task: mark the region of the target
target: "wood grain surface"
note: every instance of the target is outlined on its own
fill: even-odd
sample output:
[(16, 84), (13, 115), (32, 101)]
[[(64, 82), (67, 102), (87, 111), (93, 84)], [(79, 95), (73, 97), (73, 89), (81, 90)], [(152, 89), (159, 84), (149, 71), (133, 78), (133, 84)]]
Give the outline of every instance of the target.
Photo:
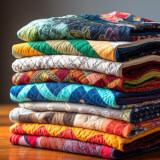
[[(8, 117), (9, 111), (13, 109), (17, 105), (0, 105), (0, 160), (29, 160), (27, 159), (36, 160), (60, 160), (104, 160), (101, 158), (99, 158), (74, 154), (62, 152), (50, 150), (33, 148), (29, 147), (20, 146), (16, 145), (12, 145), (9, 141), (9, 134), (10, 136), (9, 130), (9, 126), (13, 124), (14, 123), (10, 122)], [(160, 160), (160, 151), (155, 151), (157, 152), (152, 152), (138, 156), (130, 158), (127, 159), (130, 160)]]

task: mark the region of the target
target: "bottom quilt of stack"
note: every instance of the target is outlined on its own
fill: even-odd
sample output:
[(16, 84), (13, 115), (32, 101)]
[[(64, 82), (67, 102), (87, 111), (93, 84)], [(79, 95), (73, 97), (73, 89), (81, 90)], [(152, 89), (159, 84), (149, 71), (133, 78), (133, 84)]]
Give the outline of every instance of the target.
[[(16, 134), (12, 134), (10, 137), (10, 142), (14, 144), (28, 146), (32, 147), (48, 149), (62, 151), (67, 152), (80, 154), (94, 156), (104, 158), (109, 158), (116, 159), (125, 158), (152, 151), (160, 149), (160, 143), (156, 144), (155, 145), (151, 143), (146, 146), (144, 146), (141, 148), (133, 151), (127, 152), (122, 152), (113, 148), (103, 145), (101, 145), (75, 140), (70, 139), (53, 137), (41, 136), (21, 135)], [(145, 144), (145, 140), (144, 142), (142, 140), (142, 144), (143, 143)]]
[(104, 158), (108, 158), (117, 159), (124, 158), (154, 150), (158, 150), (160, 147), (160, 127), (157, 127), (143, 133), (132, 138), (126, 138), (116, 135), (88, 129), (72, 127), (60, 125), (47, 124), (29, 123), (17, 123), (10, 127), (11, 134), (10, 139), (11, 143), (21, 145), (34, 147), (48, 149), (63, 151), (68, 152), (95, 156)]

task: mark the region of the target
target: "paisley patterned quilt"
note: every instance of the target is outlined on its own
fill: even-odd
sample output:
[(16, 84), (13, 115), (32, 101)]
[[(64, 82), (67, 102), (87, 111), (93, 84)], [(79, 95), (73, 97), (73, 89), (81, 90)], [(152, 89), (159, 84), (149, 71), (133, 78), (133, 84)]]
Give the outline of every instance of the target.
[(118, 77), (104, 74), (100, 73), (82, 70), (61, 69), (50, 69), (48, 70), (38, 70), (34, 71), (22, 72), (17, 73), (12, 77), (12, 81), (14, 85), (19, 85), (36, 83), (43, 82), (62, 82), (75, 83), (89, 85), (98, 87), (102, 88), (106, 88), (123, 92), (143, 92), (156, 89), (159, 88), (160, 84), (160, 72), (156, 71), (151, 71), (147, 73), (145, 73), (141, 75), (136, 78), (130, 78)]
[(112, 90), (95, 87), (91, 86), (78, 84), (64, 83), (57, 83), (52, 82), (48, 83), (38, 83), (25, 85), (13, 86), (10, 90), (10, 96), (12, 100), (16, 102), (35, 101), (59, 101), (66, 102), (83, 103), (102, 106), (104, 107), (108, 107), (109, 106), (115, 108), (128, 108), (132, 107), (128, 104), (132, 104), (141, 103), (147, 101), (151, 101), (156, 100), (160, 98), (160, 89), (144, 92), (139, 92), (125, 93)]
[(130, 61), (122, 63), (109, 61), (98, 58), (94, 58), (81, 56), (55, 55), (51, 55), (49, 56), (39, 56), (29, 57), (18, 59), (15, 60), (12, 65), (13, 71), (18, 72), (46, 69), (62, 69), (60, 68), (67, 69), (76, 69), (87, 70), (102, 73), (109, 75), (113, 75), (119, 77), (124, 77), (135, 78), (140, 75), (153, 70), (159, 72), (160, 68), (160, 56), (152, 55), (147, 56), (143, 57)]
[(160, 23), (144, 18), (132, 15), (128, 13), (118, 12), (112, 12), (107, 14), (91, 15), (86, 14), (80, 15), (69, 15), (61, 17), (51, 17), (53, 18), (35, 20), (29, 23), (20, 29), (17, 34), (20, 39), (27, 41), (51, 40), (56, 39), (87, 39), (91, 40), (112, 41), (135, 41), (141, 39), (149, 38), (154, 37), (159, 37), (160, 29)]
[(155, 54), (159, 55), (160, 53), (160, 39), (158, 38), (152, 38), (134, 42), (120, 42), (104, 41), (82, 40), (56, 40), (40, 41), (23, 43), (17, 44), (12, 46), (12, 52), (13, 56), (17, 58), (21, 58), (30, 56), (47, 55), (74, 55), (91, 57), (104, 59), (112, 61), (117, 61), (122, 62), (127, 61), (148, 55)]

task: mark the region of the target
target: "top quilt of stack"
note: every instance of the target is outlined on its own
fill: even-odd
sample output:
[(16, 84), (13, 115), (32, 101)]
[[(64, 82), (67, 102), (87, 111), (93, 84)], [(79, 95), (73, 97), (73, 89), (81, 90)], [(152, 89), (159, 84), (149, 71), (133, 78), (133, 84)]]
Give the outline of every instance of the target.
[(85, 14), (79, 15), (69, 15), (61, 17), (51, 17), (53, 18), (35, 20), (31, 22), (22, 28), (18, 32), (18, 37), (23, 40), (28, 41), (48, 40), (51, 39), (80, 39), (97, 40), (106, 41), (104, 40), (115, 41), (135, 41), (140, 39), (144, 39), (152, 37), (159, 37), (160, 29), (160, 23), (155, 22), (151, 20), (132, 15), (128, 13), (118, 12), (114, 12), (116, 11), (106, 14), (92, 15)]

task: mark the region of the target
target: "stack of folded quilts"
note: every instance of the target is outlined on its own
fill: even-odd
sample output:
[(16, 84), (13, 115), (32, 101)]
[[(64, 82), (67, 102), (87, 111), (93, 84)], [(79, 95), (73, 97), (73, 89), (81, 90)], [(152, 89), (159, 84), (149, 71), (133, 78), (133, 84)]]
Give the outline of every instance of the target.
[(160, 147), (160, 46), (160, 24), (147, 19), (134, 16), (127, 13), (117, 12), (113, 12), (108, 14), (94, 15), (70, 15), (62, 17), (56, 17), (32, 21), (18, 31), (18, 38), (29, 42), (14, 45), (12, 49), (13, 56), (17, 58), (12, 65), (13, 70), (17, 72), (12, 79), (15, 86), (11, 88), (10, 93), (11, 99), (19, 104), (19, 107), (14, 109), (10, 112), (10, 120), (16, 123), (10, 127), (11, 134), (10, 139), (11, 143), (21, 145), (62, 151), (113, 159), (125, 158), (131, 156), (159, 149)]

